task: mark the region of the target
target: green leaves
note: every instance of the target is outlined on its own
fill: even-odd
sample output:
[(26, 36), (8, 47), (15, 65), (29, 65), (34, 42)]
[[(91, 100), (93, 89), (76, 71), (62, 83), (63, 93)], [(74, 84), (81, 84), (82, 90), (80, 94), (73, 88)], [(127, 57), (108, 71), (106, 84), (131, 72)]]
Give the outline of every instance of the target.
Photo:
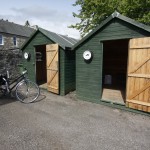
[(76, 0), (75, 4), (72, 5), (75, 6), (79, 5), (82, 8), (80, 9), (78, 14), (74, 13), (73, 12), (73, 16), (78, 18), (81, 20), (80, 22), (70, 26), (71, 28), (75, 28), (80, 31), (82, 37), (94, 28), (104, 20), (116, 10), (122, 14), (138, 21), (146, 24), (150, 24), (150, 0), (120, 0), (91, 0)]

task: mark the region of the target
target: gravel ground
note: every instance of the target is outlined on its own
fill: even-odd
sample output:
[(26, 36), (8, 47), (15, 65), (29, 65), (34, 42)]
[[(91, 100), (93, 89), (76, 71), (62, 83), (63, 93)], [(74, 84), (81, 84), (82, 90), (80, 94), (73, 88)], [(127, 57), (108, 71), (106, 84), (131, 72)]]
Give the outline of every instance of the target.
[(42, 91), (40, 96), (38, 102), (30, 104), (23, 104), (19, 102), (14, 99), (7, 97), (6, 98), (0, 97), (0, 150), (128, 150), (150, 150), (150, 119), (148, 116), (144, 116), (104, 106), (99, 104), (95, 104), (83, 101), (77, 100), (68, 96), (63, 97), (52, 94), (45, 91)]

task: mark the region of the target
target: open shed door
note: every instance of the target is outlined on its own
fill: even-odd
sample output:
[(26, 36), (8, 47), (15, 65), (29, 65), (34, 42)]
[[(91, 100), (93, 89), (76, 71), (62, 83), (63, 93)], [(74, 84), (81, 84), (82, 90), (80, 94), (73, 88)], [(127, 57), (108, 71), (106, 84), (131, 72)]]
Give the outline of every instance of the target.
[(145, 37), (147, 38), (143, 38), (131, 39), (129, 43), (129, 52), (128, 65), (128, 69), (127, 78), (128, 76), (127, 85), (127, 90), (126, 103), (127, 107), (129, 107), (134, 109), (141, 110), (146, 112), (150, 112), (150, 37)]
[(59, 50), (59, 45), (57, 44), (48, 44), (50, 45), (46, 45), (46, 51), (47, 67), (47, 90), (54, 93), (59, 94), (59, 54), (58, 56)]

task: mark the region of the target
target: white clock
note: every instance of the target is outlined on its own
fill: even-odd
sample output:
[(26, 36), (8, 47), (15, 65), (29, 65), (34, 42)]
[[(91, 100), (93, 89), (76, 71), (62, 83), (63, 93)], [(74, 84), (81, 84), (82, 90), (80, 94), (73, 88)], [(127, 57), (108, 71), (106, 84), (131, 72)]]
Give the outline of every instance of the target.
[(30, 55), (29, 53), (25, 52), (24, 54), (24, 58), (27, 59), (29, 59)]
[(83, 58), (86, 60), (90, 60), (92, 56), (92, 53), (88, 50), (86, 50), (83, 54)]

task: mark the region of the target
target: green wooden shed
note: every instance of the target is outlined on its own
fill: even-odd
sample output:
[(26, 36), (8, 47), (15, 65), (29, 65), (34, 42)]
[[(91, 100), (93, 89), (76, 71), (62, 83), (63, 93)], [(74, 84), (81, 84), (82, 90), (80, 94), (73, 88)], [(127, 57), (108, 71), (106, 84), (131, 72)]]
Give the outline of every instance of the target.
[(40, 85), (45, 86), (47, 83), (47, 90), (57, 94), (64, 95), (69, 92), (75, 89), (75, 52), (71, 51), (71, 47), (78, 41), (76, 39), (66, 36), (51, 32), (41, 28), (38, 28), (29, 39), (22, 47), (23, 55), (23, 66), (27, 68), (28, 70), (28, 78)]
[(128, 107), (144, 111), (150, 112), (150, 36), (150, 27), (143, 24), (137, 22), (116, 12), (115, 12), (105, 20), (97, 27), (80, 41), (75, 44), (72, 49), (76, 51), (76, 93), (78, 98), (84, 100), (98, 103), (101, 100), (110, 101), (108, 102), (126, 105)]

